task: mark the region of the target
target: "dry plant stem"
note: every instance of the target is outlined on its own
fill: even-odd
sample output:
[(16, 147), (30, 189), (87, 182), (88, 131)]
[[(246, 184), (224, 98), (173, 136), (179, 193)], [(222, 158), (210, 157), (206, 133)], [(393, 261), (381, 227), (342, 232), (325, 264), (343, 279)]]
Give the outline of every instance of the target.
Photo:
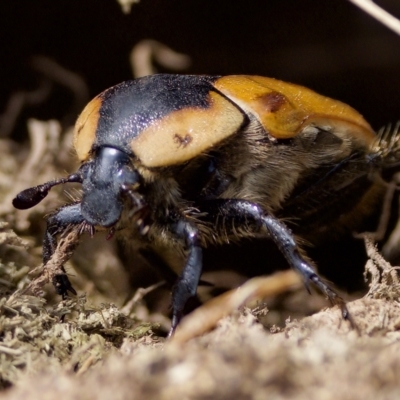
[(399, 35), (400, 35), (400, 20), (396, 18), (379, 6), (370, 0), (348, 0), (357, 6), (377, 20), (390, 29)]
[(369, 259), (366, 265), (364, 275), (371, 274), (371, 279), (370, 288), (366, 296), (373, 298), (399, 298), (400, 294), (400, 280), (398, 274), (398, 267), (393, 267), (389, 262), (388, 263), (378, 251), (375, 244), (373, 236), (365, 234), (364, 239), (366, 249)]
[(179, 71), (183, 70), (190, 65), (190, 58), (186, 55), (176, 52), (165, 45), (154, 40), (143, 40), (134, 46), (130, 54), (130, 60), (133, 76), (136, 78), (154, 74), (156, 71), (153, 65), (153, 59), (162, 66), (169, 69)]
[(385, 236), (391, 215), (391, 209), (394, 196), (395, 192), (399, 189), (398, 183), (398, 179), (394, 179), (394, 180), (388, 183), (382, 180), (383, 183), (386, 187), (386, 192), (383, 201), (382, 209), (377, 229), (373, 232), (354, 233), (353, 236), (358, 239), (363, 239), (364, 241), (367, 236), (369, 240), (377, 241), (381, 241)]
[(173, 343), (184, 343), (193, 338), (203, 334), (214, 328), (219, 320), (236, 310), (250, 300), (259, 299), (276, 295), (295, 288), (301, 287), (302, 281), (300, 277), (295, 271), (289, 270), (290, 271), (279, 272), (271, 276), (253, 278), (237, 289), (229, 291), (213, 299), (197, 309), (183, 319), (171, 339)]
[(18, 91), (12, 94), (9, 99), (4, 113), (0, 117), (0, 137), (8, 137), (12, 132), (18, 117), (26, 106), (37, 105), (46, 101), (50, 94), (53, 82), (60, 84), (66, 87), (73, 93), (75, 101), (74, 104), (74, 113), (80, 111), (89, 99), (89, 90), (84, 80), (77, 74), (66, 69), (53, 60), (49, 58), (41, 56), (34, 56), (31, 63), (33, 68), (40, 73), (44, 75), (44, 78), (37, 89), (33, 91)]
[(117, 1), (120, 5), (124, 14), (129, 14), (131, 10), (131, 8), (134, 4), (139, 3), (140, 0), (117, 0)]
[(395, 182), (390, 182), (387, 186), (386, 194), (385, 195), (380, 218), (377, 230), (374, 236), (375, 241), (379, 241), (383, 239), (386, 232), (389, 221), (391, 214), (391, 207), (393, 200), (394, 194), (398, 187)]
[[(396, 225), (382, 249), (382, 253), (387, 257), (389, 257), (394, 258), (399, 252), (398, 248), (398, 244), (400, 240), (400, 221), (398, 221)], [(400, 175), (398, 172), (394, 177), (394, 184), (398, 185), (398, 183), (400, 179)], [(396, 189), (398, 189), (398, 186), (396, 186)], [(380, 237), (379, 239), (376, 240), (380, 240)]]
[(83, 363), (81, 367), (77, 372), (77, 376), (79, 376), (83, 374), (87, 371), (98, 361), (96, 357), (92, 356), (89, 356)]
[(51, 83), (46, 80), (41, 82), (39, 87), (32, 91), (19, 91), (12, 93), (7, 103), (4, 113), (0, 117), (0, 137), (8, 137), (12, 132), (19, 115), (20, 115), (25, 106), (35, 105), (44, 102), (49, 95), (51, 90)]
[(90, 350), (92, 350), (95, 346), (94, 341), (90, 341), (84, 345), (78, 350), (74, 353), (69, 361), (66, 366), (66, 371), (73, 372), (76, 367), (78, 360), (84, 359), (83, 363), (78, 371), (78, 373), (82, 374), (84, 372), (97, 360), (90, 354)]
[(66, 87), (73, 93), (75, 101), (74, 107), (79, 111), (84, 107), (89, 100), (89, 90), (83, 78), (77, 74), (65, 68), (50, 58), (42, 56), (35, 56), (32, 60), (32, 67), (43, 74), (49, 79)]
[(35, 177), (39, 174), (42, 169), (42, 166), (46, 164), (46, 158), (52, 155), (57, 146), (61, 131), (61, 128), (58, 122), (53, 120), (46, 122), (39, 121), (31, 118), (28, 122), (28, 128), (31, 145), (31, 150), (29, 153), (28, 157), (14, 181), (15, 181), (14, 191), (9, 193), (0, 207), (0, 215), (8, 214), (13, 212), (12, 200), (16, 193), (26, 188), (27, 185), (35, 181)]
[(382, 266), (383, 269), (387, 269), (392, 268), (391, 264), (384, 259), (382, 255), (378, 252), (376, 247), (374, 237), (367, 234), (365, 234), (364, 237), (365, 245), (368, 257), (373, 261), (381, 266)]
[(56, 251), (48, 262), (44, 265), (31, 272), (34, 273), (40, 271), (40, 275), (31, 282), (23, 291), (24, 294), (29, 293), (36, 295), (40, 294), (45, 284), (52, 282), (55, 276), (66, 272), (63, 271), (63, 266), (70, 258), (78, 243), (79, 235), (79, 230), (75, 228), (62, 237), (59, 241)]
[(132, 298), (127, 302), (123, 308), (121, 308), (121, 312), (125, 314), (125, 315), (129, 315), (131, 312), (134, 306), (139, 302), (149, 293), (162, 286), (166, 283), (165, 281), (161, 281), (157, 283), (150, 286), (146, 288), (141, 288), (137, 289), (137, 290)]

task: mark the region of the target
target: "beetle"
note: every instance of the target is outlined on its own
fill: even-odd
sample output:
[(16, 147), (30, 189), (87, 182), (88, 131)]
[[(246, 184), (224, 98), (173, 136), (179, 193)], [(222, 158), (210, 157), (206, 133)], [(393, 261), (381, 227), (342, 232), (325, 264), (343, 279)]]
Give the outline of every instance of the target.
[[(146, 258), (176, 272), (177, 279), (172, 291), (172, 333), (177, 327), (188, 299), (195, 295), (202, 271), (202, 256), (204, 247), (224, 244), (248, 238), (268, 238), (274, 242), (291, 267), (302, 275), (306, 283), (312, 282), (335, 304), (340, 304), (344, 316), (348, 316), (345, 303), (318, 275), (302, 247), (301, 240), (313, 243), (334, 231), (351, 231), (376, 204), (383, 190), (378, 176), (395, 162), (394, 152), (397, 142), (377, 135), (358, 112), (344, 103), (322, 96), (307, 88), (270, 78), (255, 76), (204, 76), (157, 74), (121, 83), (102, 92), (87, 105), (77, 120), (74, 135), (74, 146), (81, 165), (78, 171), (68, 176), (23, 191), (14, 198), (13, 205), (19, 209), (27, 209), (39, 203), (53, 186), (69, 182), (82, 183), (82, 199), (61, 207), (48, 217), (43, 247), (43, 263), (49, 261), (57, 246), (57, 236), (71, 226), (79, 226), (94, 233), (98, 229), (107, 229), (128, 244), (132, 244)], [(65, 274), (60, 274), (53, 282), (58, 293), (65, 297), (68, 292), (76, 293)]]

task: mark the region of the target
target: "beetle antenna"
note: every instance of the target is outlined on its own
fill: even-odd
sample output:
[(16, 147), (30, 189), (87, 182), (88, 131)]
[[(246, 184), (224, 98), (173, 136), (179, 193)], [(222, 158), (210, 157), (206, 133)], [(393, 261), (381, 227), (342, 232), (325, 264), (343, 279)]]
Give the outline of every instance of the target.
[(48, 194), (51, 188), (57, 185), (71, 182), (75, 182), (82, 183), (82, 177), (79, 173), (74, 173), (65, 178), (57, 179), (22, 191), (13, 199), (12, 203), (15, 208), (23, 210), (28, 209), (36, 205), (44, 199)]

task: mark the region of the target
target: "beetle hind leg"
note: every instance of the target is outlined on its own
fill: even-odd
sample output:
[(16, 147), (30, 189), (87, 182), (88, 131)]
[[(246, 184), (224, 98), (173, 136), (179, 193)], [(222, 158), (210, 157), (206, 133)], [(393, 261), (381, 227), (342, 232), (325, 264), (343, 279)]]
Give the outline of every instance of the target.
[(273, 216), (267, 215), (263, 215), (261, 218), (264, 226), (273, 240), (287, 260), (290, 265), (303, 276), (308, 291), (308, 282), (312, 282), (322, 293), (326, 295), (332, 305), (338, 305), (341, 309), (343, 317), (347, 319), (349, 315), (346, 305), (343, 299), (322, 280), (315, 271), (311, 262), (307, 261), (301, 254), (294, 238), (291, 232), (283, 223)]
[(208, 202), (208, 218), (214, 221), (221, 221), (219, 228), (226, 232), (227, 227), (233, 231), (226, 234), (237, 232), (237, 226), (244, 226), (247, 231), (254, 233), (264, 233), (274, 242), (289, 264), (294, 269), (303, 277), (308, 290), (308, 283), (312, 282), (323, 294), (327, 296), (332, 305), (339, 305), (343, 316), (346, 320), (350, 318), (345, 301), (318, 276), (312, 264), (301, 252), (290, 229), (280, 220), (270, 215), (266, 214), (258, 204), (243, 200), (231, 199), (227, 200), (216, 200)]

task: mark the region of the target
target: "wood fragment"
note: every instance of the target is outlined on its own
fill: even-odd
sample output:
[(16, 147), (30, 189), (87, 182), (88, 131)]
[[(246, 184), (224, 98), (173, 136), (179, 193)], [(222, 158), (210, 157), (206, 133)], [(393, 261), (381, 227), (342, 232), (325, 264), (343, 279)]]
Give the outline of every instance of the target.
[(228, 315), (249, 301), (277, 295), (292, 289), (300, 287), (302, 283), (300, 276), (292, 269), (287, 271), (279, 272), (267, 277), (257, 277), (250, 280), (237, 289), (229, 291), (209, 301), (184, 318), (178, 327), (171, 341), (175, 343), (184, 343), (193, 338), (203, 334), (214, 328), (218, 321), (222, 318)]

